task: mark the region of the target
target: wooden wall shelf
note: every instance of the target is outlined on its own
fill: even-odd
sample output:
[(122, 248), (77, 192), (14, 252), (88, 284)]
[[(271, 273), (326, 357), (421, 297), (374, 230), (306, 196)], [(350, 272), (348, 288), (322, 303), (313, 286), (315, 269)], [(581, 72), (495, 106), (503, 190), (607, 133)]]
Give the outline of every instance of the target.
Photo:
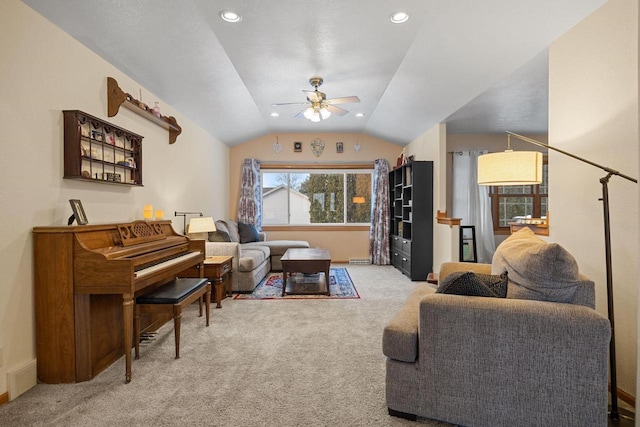
[(447, 215), (446, 211), (442, 212), (438, 210), (437, 213), (437, 217), (436, 219), (438, 224), (440, 224), (449, 225), (450, 227), (455, 226), (460, 226), (461, 222), (461, 218), (451, 218), (447, 217)]
[(177, 123), (176, 119), (172, 116), (166, 116), (160, 115), (160, 117), (155, 116), (142, 102), (137, 100), (131, 95), (123, 91), (118, 85), (117, 81), (111, 77), (107, 77), (108, 114), (109, 118), (115, 116), (118, 112), (121, 105), (141, 116), (153, 122), (169, 131), (169, 143), (173, 144), (182, 131), (181, 127)]

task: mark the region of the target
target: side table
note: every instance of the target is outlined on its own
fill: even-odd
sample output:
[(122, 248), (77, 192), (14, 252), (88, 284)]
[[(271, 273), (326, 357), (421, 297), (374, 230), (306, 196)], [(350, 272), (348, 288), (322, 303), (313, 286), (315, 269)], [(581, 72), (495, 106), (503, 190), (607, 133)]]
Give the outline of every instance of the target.
[[(232, 270), (233, 256), (211, 256), (204, 259), (204, 276), (208, 278), (214, 286), (215, 290), (215, 296), (216, 308), (221, 308), (221, 300), (232, 295)], [(226, 279), (226, 294), (224, 288), (222, 285)]]
[[(232, 293), (232, 272), (233, 256), (211, 256), (204, 259), (204, 272), (203, 276), (207, 278), (211, 282), (213, 289), (213, 296), (216, 304), (216, 308), (222, 308), (221, 302), (226, 296), (231, 297)], [(190, 268), (178, 274), (178, 277), (200, 277), (199, 265)], [(226, 293), (222, 282), (226, 282)]]

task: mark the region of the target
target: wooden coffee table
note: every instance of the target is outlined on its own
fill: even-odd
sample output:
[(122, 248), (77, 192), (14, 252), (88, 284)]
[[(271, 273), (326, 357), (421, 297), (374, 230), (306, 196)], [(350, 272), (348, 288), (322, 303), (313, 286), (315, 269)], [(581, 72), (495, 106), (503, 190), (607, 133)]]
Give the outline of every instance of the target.
[[(330, 295), (329, 274), (331, 259), (330, 253), (327, 249), (313, 248), (289, 248), (281, 258), (283, 272), (282, 289), (282, 297), (285, 293), (294, 294), (323, 294)], [(300, 273), (301, 277), (299, 280), (297, 274), (293, 277), (293, 273)]]

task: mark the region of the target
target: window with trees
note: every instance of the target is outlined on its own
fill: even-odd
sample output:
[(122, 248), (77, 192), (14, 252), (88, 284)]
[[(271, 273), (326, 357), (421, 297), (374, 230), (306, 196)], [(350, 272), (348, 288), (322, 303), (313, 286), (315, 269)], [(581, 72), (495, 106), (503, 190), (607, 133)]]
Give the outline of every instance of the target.
[(515, 222), (519, 219), (524, 218), (545, 218), (548, 211), (548, 175), (547, 158), (545, 155), (543, 166), (543, 180), (541, 184), (537, 185), (505, 186), (492, 186), (490, 189), (490, 194), (492, 201), (492, 211), (494, 230), (497, 234), (508, 234), (510, 231), (510, 222)]
[(340, 170), (334, 169), (300, 170), (289, 169), (287, 170), (264, 169), (261, 173), (263, 225), (309, 225), (330, 224), (369, 225), (371, 212), (372, 169)]

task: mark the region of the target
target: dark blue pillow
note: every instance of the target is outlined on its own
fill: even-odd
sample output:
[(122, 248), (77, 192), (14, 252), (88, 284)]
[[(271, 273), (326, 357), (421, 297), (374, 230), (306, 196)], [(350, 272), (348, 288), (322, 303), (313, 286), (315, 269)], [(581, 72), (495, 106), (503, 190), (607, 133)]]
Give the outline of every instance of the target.
[(255, 226), (251, 224), (246, 224), (238, 221), (238, 230), (240, 238), (240, 243), (256, 242), (260, 240), (259, 234)]

